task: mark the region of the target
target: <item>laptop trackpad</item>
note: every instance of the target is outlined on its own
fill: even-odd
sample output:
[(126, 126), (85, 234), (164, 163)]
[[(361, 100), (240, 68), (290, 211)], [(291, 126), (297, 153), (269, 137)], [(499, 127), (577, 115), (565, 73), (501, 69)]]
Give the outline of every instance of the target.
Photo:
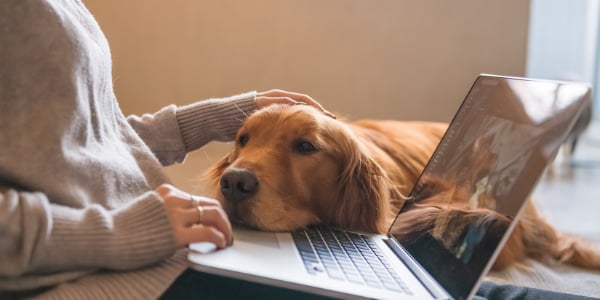
[(280, 248), (278, 240), (275, 233), (271, 232), (267, 232), (250, 229), (242, 227), (234, 226), (234, 245), (239, 242), (268, 247), (275, 248)]
[[(234, 245), (242, 243), (250, 244), (254, 246), (260, 246), (272, 248), (279, 249), (280, 247), (278, 240), (275, 233), (269, 232), (265, 232), (237, 226), (234, 226)], [(189, 245), (189, 249), (199, 253), (204, 254), (210, 253), (216, 250), (216, 245), (210, 242), (197, 242)]]

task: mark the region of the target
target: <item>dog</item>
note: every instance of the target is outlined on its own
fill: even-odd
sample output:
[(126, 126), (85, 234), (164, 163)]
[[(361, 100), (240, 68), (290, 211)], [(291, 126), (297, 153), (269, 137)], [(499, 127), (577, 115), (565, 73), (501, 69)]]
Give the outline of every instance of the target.
[[(407, 203), (407, 196), (448, 127), (445, 123), (413, 121), (362, 120), (353, 122), (328, 117), (312, 107), (304, 105), (292, 106), (274, 105), (257, 111), (249, 116), (237, 133), (234, 149), (208, 171), (208, 184), (232, 221), (265, 231), (290, 231), (314, 224), (329, 224), (343, 229), (363, 232), (386, 233), (400, 209)], [(491, 232), (500, 232), (508, 226), (511, 220), (491, 210), (496, 205), (490, 197), (484, 179), (475, 174), (467, 174), (455, 182), (444, 182), (434, 178), (428, 180), (418, 206), (402, 214), (396, 230), (403, 233), (406, 240), (423, 231), (439, 236), (457, 233), (446, 248), (456, 247), (456, 241), (466, 236), (466, 224), (477, 218), (490, 224)], [(548, 258), (585, 268), (600, 269), (600, 249), (580, 238), (558, 232), (537, 213), (532, 201), (528, 201), (525, 211), (494, 264), (496, 270), (517, 264), (525, 258), (544, 259)], [(472, 145), (480, 148), (488, 141), (484, 139)], [(475, 147), (473, 153), (481, 153)]]

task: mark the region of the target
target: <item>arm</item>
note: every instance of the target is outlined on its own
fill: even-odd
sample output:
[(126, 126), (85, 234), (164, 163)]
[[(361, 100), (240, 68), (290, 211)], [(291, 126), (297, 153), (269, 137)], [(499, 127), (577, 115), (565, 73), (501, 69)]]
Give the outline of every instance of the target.
[[(112, 107), (101, 96), (82, 101), (91, 94), (97, 96), (101, 94), (96, 85), (81, 83), (98, 82), (106, 83), (111, 79), (103, 51), (87, 51), (89, 47), (99, 46), (87, 33), (67, 24), (75, 18), (61, 18), (63, 11), (45, 1), (7, 1), (0, 4), (0, 28), (6, 29), (0, 36), (0, 138), (0, 280), (27, 274), (91, 268), (132, 269), (155, 262), (174, 253), (176, 245), (169, 219), (159, 196), (154, 192), (127, 194), (126, 199), (115, 199), (117, 193), (112, 193), (102, 205), (92, 203), (112, 189), (93, 185), (102, 184), (100, 180), (84, 186), (79, 180), (84, 177), (97, 178), (104, 174), (93, 174), (101, 164), (91, 162), (83, 146), (103, 132), (87, 125), (101, 123), (100, 114), (91, 114), (90, 107), (102, 107), (101, 111), (110, 111)], [(114, 123), (102, 123), (108, 130)]]
[(138, 134), (150, 148), (162, 164), (167, 166), (177, 162), (181, 163), (185, 158), (186, 154), (199, 148), (211, 141), (229, 141), (233, 139), (237, 130), (241, 125), (246, 116), (256, 109), (255, 91), (222, 99), (213, 99), (197, 102), (181, 107), (170, 105), (154, 114), (145, 114), (141, 116), (132, 115), (127, 118), (129, 123)]
[(307, 95), (276, 89), (259, 93), (251, 92), (226, 98), (201, 101), (180, 107), (172, 105), (166, 107), (153, 115), (147, 114), (140, 117), (132, 115), (128, 117), (128, 122), (149, 147), (164, 166), (183, 161), (187, 153), (198, 149), (211, 141), (231, 141), (247, 116), (255, 110), (274, 104), (292, 105), (297, 104), (305, 104), (313, 106), (329, 116), (335, 118), (333, 114), (326, 110), (316, 101)]
[[(76, 24), (67, 24), (78, 18), (60, 18), (71, 13), (44, 1), (9, 1), (0, 5), (0, 28), (6, 28), (6, 34), (0, 34), (0, 45), (6, 46), (0, 52), (0, 173), (0, 288), (18, 289), (50, 284), (35, 277), (70, 270), (88, 270), (98, 268), (129, 270), (156, 263), (173, 254), (176, 248), (195, 241), (210, 240), (222, 247), (231, 239), (230, 228), (221, 208), (209, 201), (204, 218), (197, 219), (197, 209), (190, 206), (190, 196), (181, 192), (149, 191), (153, 186), (165, 179), (156, 163), (137, 139), (130, 140), (129, 130), (123, 131), (121, 114), (112, 97), (109, 48), (97, 42), (102, 40)], [(69, 279), (62, 274), (55, 274), (52, 284)], [(194, 228), (195, 221), (208, 226)], [(98, 46), (104, 46), (103, 51), (90, 51)], [(93, 19), (85, 24), (94, 27)], [(132, 141), (131, 148), (124, 144)]]
[(32, 273), (41, 273), (90, 268), (129, 269), (136, 268), (156, 262), (173, 254), (176, 247), (169, 219), (160, 197), (155, 192), (148, 192), (129, 204), (114, 210), (108, 210), (99, 205), (92, 205), (84, 209), (77, 209), (50, 203), (47, 195), (39, 192), (29, 192), (3, 186), (0, 190), (0, 234), (2, 238), (0, 249), (0, 278), (10, 278)]

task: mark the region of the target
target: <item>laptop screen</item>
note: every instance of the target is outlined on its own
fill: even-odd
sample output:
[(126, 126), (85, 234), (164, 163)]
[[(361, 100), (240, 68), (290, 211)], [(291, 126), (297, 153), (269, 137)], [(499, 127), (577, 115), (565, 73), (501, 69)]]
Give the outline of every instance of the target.
[(491, 266), (496, 250), (503, 239), (545, 168), (567, 136), (582, 108), (585, 101), (589, 101), (590, 90), (587, 85), (582, 84), (481, 75), (475, 82), (426, 167), (412, 190), (410, 197), (390, 228), (390, 235), (396, 238), (421, 265), (455, 298), (462, 299), (468, 296), (480, 277)]

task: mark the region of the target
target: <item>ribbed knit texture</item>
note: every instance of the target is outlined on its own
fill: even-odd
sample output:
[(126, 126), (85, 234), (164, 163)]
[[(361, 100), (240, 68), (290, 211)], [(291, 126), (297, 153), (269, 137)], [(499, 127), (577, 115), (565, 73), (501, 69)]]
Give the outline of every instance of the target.
[(91, 274), (72, 282), (67, 282), (62, 284), (57, 288), (32, 299), (81, 300), (98, 300), (104, 299), (108, 300), (121, 299), (142, 300), (158, 298), (164, 291), (188, 265), (186, 257), (187, 250), (181, 250), (174, 256), (148, 269), (126, 272), (118, 272), (104, 271)]
[(235, 135), (237, 130), (250, 112), (257, 108), (254, 100), (257, 93), (251, 92), (225, 99), (213, 99), (195, 103), (181, 107), (177, 111), (177, 118), (182, 133), (185, 149), (189, 152), (197, 149), (203, 146), (211, 140), (226, 141), (230, 141)]
[(203, 101), (179, 108), (172, 104), (153, 114), (125, 117), (119, 107), (113, 91), (110, 48), (97, 23), (79, 0), (1, 0), (0, 8), (0, 299), (25, 292), (30, 296), (54, 299), (153, 299), (159, 297), (186, 267), (185, 251), (176, 252), (173, 234), (162, 200), (153, 190), (161, 184), (170, 182), (162, 167), (184, 160), (187, 153), (213, 140), (230, 140), (245, 116), (255, 109), (254, 92), (228, 98)]
[[(116, 270), (124, 270), (138, 268), (153, 263), (159, 258), (166, 258), (173, 253), (174, 239), (170, 230), (170, 225), (160, 198), (154, 193), (149, 192), (137, 201), (129, 203), (112, 211), (107, 211), (95, 203), (87, 207), (85, 214), (79, 214), (77, 210), (56, 205), (52, 205), (51, 212), (53, 219), (52, 231), (44, 251), (45, 260), (38, 267), (45, 270), (56, 270), (66, 265), (71, 265), (75, 267), (87, 267), (101, 266)], [(87, 262), (95, 262), (91, 266)]]

